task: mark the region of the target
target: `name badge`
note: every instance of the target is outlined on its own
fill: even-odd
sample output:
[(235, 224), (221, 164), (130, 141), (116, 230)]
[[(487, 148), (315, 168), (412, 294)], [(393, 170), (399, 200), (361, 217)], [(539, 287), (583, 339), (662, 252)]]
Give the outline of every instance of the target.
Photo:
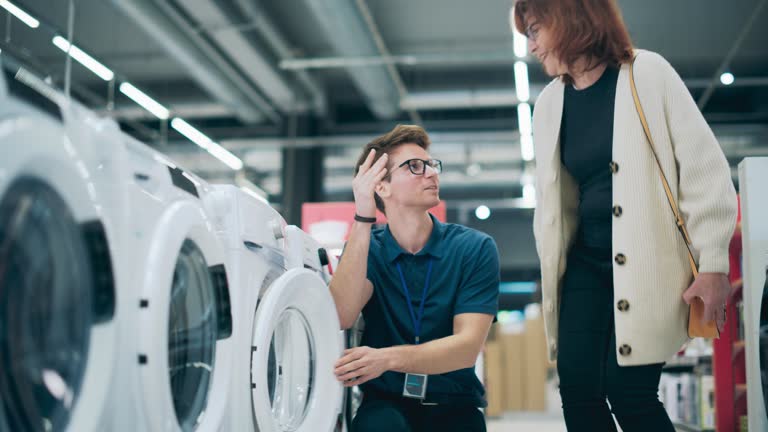
[(403, 392), (404, 397), (419, 399), (423, 400), (425, 398), (427, 385), (427, 380), (428, 376), (424, 374), (413, 374), (407, 373), (405, 377)]

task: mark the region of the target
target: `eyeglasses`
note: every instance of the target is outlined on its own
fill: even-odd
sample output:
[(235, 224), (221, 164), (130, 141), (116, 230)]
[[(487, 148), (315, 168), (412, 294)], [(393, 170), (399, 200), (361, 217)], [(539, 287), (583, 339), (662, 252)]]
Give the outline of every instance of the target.
[(439, 175), (442, 171), (442, 161), (435, 159), (424, 160), (420, 159), (409, 159), (400, 164), (397, 168), (393, 169), (390, 173), (385, 176), (385, 178), (390, 176), (395, 170), (407, 165), (411, 173), (415, 175), (425, 175), (427, 166), (431, 168)]
[(525, 36), (529, 39), (535, 42), (538, 36), (539, 31), (539, 27), (538, 23), (532, 23), (532, 24), (528, 26), (525, 32)]

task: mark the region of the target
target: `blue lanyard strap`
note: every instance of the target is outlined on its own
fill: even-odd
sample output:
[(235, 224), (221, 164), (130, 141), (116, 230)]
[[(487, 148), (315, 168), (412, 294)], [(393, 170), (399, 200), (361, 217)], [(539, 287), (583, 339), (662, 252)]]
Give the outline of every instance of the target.
[(416, 343), (419, 343), (419, 340), (426, 296), (427, 296), (433, 264), (433, 260), (430, 258), (428, 265), (424, 289), (422, 293), (422, 297), (420, 302), (418, 316), (414, 312), (406, 281), (400, 263), (396, 263), (397, 270), (398, 270), (408, 309), (413, 322)]

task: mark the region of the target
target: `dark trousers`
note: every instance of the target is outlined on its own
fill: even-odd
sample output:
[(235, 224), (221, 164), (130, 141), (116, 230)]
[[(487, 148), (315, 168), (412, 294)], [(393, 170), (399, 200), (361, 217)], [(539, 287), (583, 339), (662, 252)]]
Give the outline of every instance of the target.
[(352, 432), (407, 432), (435, 431), (446, 432), (486, 432), (484, 415), (478, 408), (470, 406), (462, 406), (440, 405), (434, 406), (422, 405), (414, 399), (381, 398), (365, 397), (353, 421), (351, 429)]
[(674, 428), (657, 395), (663, 364), (622, 367), (617, 364), (614, 322), (614, 308), (611, 251), (575, 247), (569, 254), (566, 273), (563, 281), (559, 325), (559, 346), (557, 364), (565, 421), (569, 432), (594, 431), (616, 431), (613, 414), (624, 432), (648, 431), (661, 432), (674, 432)]

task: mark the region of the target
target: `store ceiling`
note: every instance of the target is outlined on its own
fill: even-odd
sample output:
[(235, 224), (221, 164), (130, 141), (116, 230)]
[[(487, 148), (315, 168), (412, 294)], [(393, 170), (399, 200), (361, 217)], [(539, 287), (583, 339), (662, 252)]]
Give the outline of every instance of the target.
[[(476, 96), (514, 94), (512, 39), (507, 15), (512, 0), (486, 0), (470, 3), (458, 0), (78, 0), (74, 2), (74, 42), (116, 72), (119, 81), (128, 80), (247, 161), (274, 195), (279, 194), (279, 149), (297, 141), (285, 138), (297, 133), (305, 145), (338, 143), (351, 149), (330, 151), (336, 168), (328, 170), (326, 190), (330, 197), (344, 198), (349, 192), (342, 186), (360, 145), (398, 122), (419, 122), (436, 134), (435, 153), (460, 153), (443, 185), (447, 194), (455, 186), (455, 200), (475, 198), (481, 189), (500, 199), (520, 193), (519, 181), (525, 173), (518, 142), (516, 110), (512, 103), (483, 103)], [(712, 0), (646, 1), (619, 1), (636, 46), (662, 53), (688, 83), (694, 98), (700, 99), (726, 57), (734, 51), (728, 67), (737, 80), (730, 88), (718, 84), (702, 110), (715, 129), (734, 166), (742, 156), (765, 153), (768, 146), (768, 15), (768, 6), (755, 13), (764, 0), (725, 2)], [(222, 180), (232, 175), (226, 167), (172, 131), (168, 132), (153, 117), (77, 63), (73, 68), (73, 93), (94, 108), (116, 116), (126, 130), (180, 158), (205, 176)], [(21, 54), (61, 86), (64, 76), (64, 54), (51, 44), (51, 36), (10, 19), (0, 19), (1, 47)], [(66, 36), (69, 1), (17, 0), (17, 4)], [(548, 81), (538, 64), (528, 58), (532, 93)], [(483, 179), (468, 188), (468, 166), (479, 163)], [(382, 63), (381, 51), (392, 55), (392, 67)], [(738, 42), (749, 19), (755, 19), (750, 31)], [(305, 127), (290, 128), (297, 117)], [(509, 182), (519, 182), (504, 192)], [(114, 99), (114, 111), (106, 110)], [(272, 157), (256, 157), (270, 152)]]

